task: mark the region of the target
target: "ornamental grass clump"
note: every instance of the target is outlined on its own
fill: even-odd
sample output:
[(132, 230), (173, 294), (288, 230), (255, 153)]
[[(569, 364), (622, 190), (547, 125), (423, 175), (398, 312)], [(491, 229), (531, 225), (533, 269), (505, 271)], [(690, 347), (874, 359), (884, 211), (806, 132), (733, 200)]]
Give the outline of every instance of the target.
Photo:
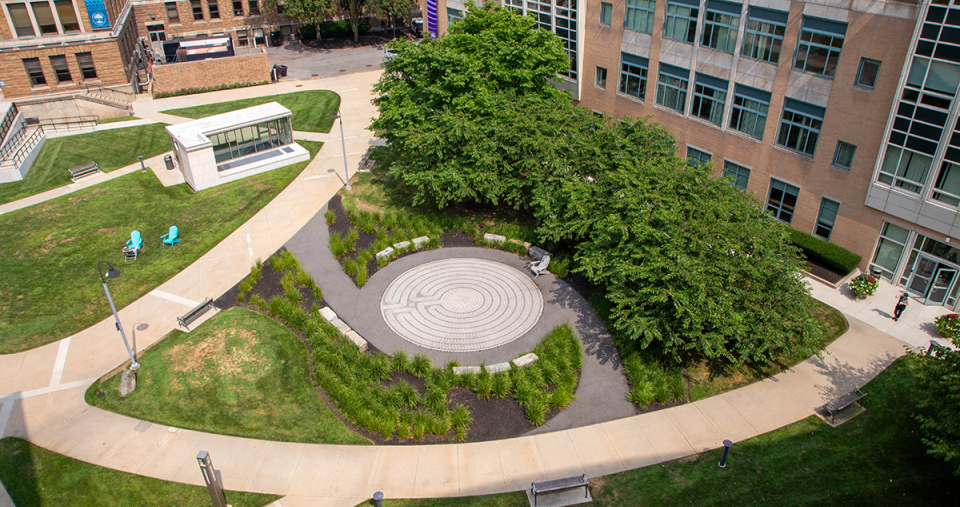
[(879, 280), (875, 276), (865, 273), (856, 277), (848, 283), (850, 289), (858, 300), (862, 300), (869, 296), (873, 295), (876, 291), (879, 285)]

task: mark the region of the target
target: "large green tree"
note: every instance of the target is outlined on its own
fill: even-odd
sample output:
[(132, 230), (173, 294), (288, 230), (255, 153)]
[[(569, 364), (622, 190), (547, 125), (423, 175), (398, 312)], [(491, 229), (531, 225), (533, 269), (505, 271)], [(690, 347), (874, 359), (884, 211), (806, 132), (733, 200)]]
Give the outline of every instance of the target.
[(394, 38), (396, 33), (396, 18), (399, 17), (402, 21), (406, 21), (412, 11), (419, 3), (417, 0), (371, 0), (368, 6), (368, 9), (382, 19), (390, 18)]
[(385, 63), (385, 73), (374, 89), (381, 94), (374, 100), (380, 114), (370, 127), (388, 141), (399, 159), (391, 166), (391, 174), (416, 189), (415, 202), (433, 201), (441, 208), (452, 202), (474, 201), (518, 206), (528, 192), (528, 172), (534, 161), (531, 157), (545, 150), (524, 139), (533, 136), (541, 139), (561, 135), (553, 127), (537, 121), (537, 117), (562, 117), (557, 108), (570, 108), (568, 97), (553, 86), (549, 79), (568, 65), (559, 40), (553, 34), (536, 28), (533, 19), (518, 16), (497, 6), (478, 7), (469, 5), (464, 20), (442, 38), (414, 44), (403, 40), (393, 44), (399, 55)]
[[(320, 32), (319, 27), (320, 23), (334, 15), (337, 11), (337, 5), (335, 0), (284, 0), (284, 14), (295, 19), (304, 24), (313, 24), (318, 37)], [(278, 0), (267, 0), (267, 4), (270, 8), (277, 6)]]
[(932, 355), (923, 357), (918, 374), (921, 388), (918, 394), (920, 412), (916, 417), (927, 434), (922, 440), (929, 447), (928, 452), (949, 462), (954, 466), (954, 473), (960, 476), (960, 338), (952, 338), (953, 349), (944, 346), (936, 347)]
[(796, 249), (789, 243), (784, 226), (765, 213), (754, 200), (724, 179), (712, 178), (708, 167), (690, 167), (684, 160), (655, 149), (646, 154), (620, 149), (608, 167), (599, 166), (586, 177), (572, 178), (558, 187), (541, 189), (552, 201), (541, 198), (535, 211), (541, 218), (540, 236), (548, 240), (574, 239), (577, 270), (603, 288), (612, 307), (612, 324), (641, 348), (652, 347), (679, 360), (692, 356), (726, 360), (734, 364), (766, 362), (784, 354), (814, 354), (822, 345), (822, 330), (810, 315), (810, 299), (801, 279)]

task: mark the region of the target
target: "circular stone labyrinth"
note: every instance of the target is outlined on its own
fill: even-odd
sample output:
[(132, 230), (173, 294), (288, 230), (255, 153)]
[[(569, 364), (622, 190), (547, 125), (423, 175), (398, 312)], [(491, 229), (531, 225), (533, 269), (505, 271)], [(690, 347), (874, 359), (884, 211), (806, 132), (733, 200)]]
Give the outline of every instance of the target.
[(402, 338), (422, 347), (443, 352), (471, 352), (487, 350), (506, 344), (522, 336), (538, 322), (544, 307), (542, 294), (536, 284), (522, 272), (500, 263), (482, 259), (454, 258), (426, 263), (404, 272), (390, 283), (381, 299), (381, 313), (388, 326)]

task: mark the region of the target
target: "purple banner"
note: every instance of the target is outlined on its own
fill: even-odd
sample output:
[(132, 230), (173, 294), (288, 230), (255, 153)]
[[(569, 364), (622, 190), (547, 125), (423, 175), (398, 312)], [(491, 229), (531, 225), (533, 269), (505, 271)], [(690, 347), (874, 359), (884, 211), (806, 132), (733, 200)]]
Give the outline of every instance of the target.
[(437, 4), (437, 0), (427, 0), (428, 30), (431, 38), (434, 39), (438, 37), (438, 25)]

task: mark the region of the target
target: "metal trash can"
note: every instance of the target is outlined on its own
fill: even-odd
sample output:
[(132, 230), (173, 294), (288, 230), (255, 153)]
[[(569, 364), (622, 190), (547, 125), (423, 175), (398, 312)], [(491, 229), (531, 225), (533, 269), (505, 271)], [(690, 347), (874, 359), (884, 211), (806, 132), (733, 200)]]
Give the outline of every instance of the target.
[(174, 169), (174, 165), (173, 160), (171, 155), (164, 155), (164, 163), (166, 167), (167, 170), (172, 170)]
[(277, 70), (277, 75), (280, 77), (285, 77), (287, 76), (288, 68), (286, 65), (279, 64), (275, 64), (274, 66)]

